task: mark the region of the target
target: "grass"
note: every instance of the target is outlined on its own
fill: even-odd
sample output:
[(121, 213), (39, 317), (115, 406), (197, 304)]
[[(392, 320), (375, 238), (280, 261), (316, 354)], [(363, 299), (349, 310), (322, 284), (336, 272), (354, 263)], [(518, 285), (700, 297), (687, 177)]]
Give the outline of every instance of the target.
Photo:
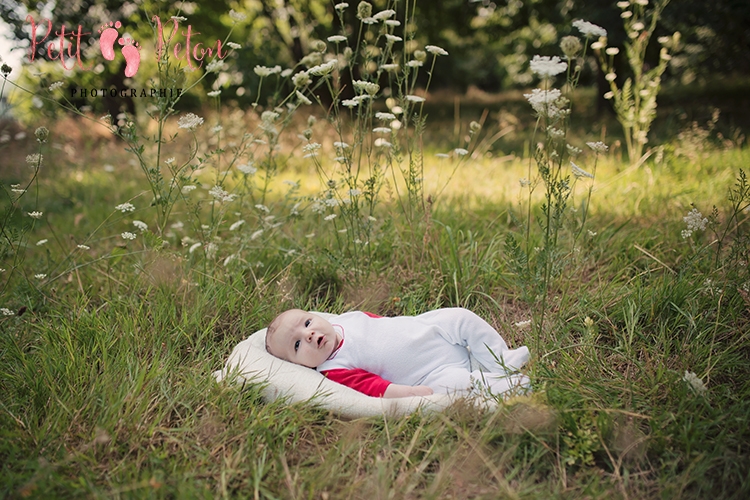
[[(723, 258), (716, 266), (710, 230), (683, 241), (680, 234), (692, 202), (707, 214), (714, 204), (725, 215), (727, 191), (750, 159), (747, 148), (721, 149), (698, 143), (685, 155), (672, 142), (640, 168), (628, 168), (614, 153), (599, 163), (587, 231), (576, 241), (564, 230), (567, 255), (549, 292), (549, 314), (542, 330), (521, 330), (513, 324), (531, 318), (536, 299), (510, 267), (504, 236), (516, 232), (527, 201), (519, 197), (519, 178), (528, 176), (528, 163), (502, 154), (485, 155), (464, 163), (451, 178), (452, 164), (444, 160), (427, 160), (426, 193), (437, 194), (424, 217), (409, 224), (393, 215), (378, 244), (373, 266), (362, 276), (302, 236), (319, 229), (319, 222), (304, 219), (296, 229), (284, 228), (268, 247), (253, 247), (242, 267), (207, 266), (179, 246), (179, 236), (164, 235), (167, 247), (141, 237), (123, 251), (120, 236), (131, 216), (111, 215), (113, 206), (134, 197), (140, 210), (131, 217), (148, 219), (142, 176), (118, 143), (89, 136), (64, 140), (54, 131), (38, 188), (45, 217), (30, 235), (24, 268), (28, 279), (15, 281), (2, 298), (19, 315), (0, 318), (0, 496), (15, 498), (99, 497), (116, 498), (706, 498), (745, 498), (750, 491), (750, 384), (750, 300), (743, 288), (750, 280), (742, 261)], [(260, 387), (233, 388), (216, 385), (209, 373), (221, 367), (233, 346), (289, 306), (340, 311), (355, 307), (385, 314), (412, 314), (438, 307), (465, 306), (486, 318), (512, 345), (527, 344), (532, 350), (533, 396), (508, 401), (495, 412), (485, 412), (459, 402), (444, 413), (345, 421), (314, 406), (263, 401)], [(2, 173), (3, 184), (17, 182), (26, 172), (20, 168), (33, 143), (12, 150)], [(314, 193), (319, 178), (303, 164), (291, 164), (279, 179), (301, 181), (301, 192)], [(708, 387), (702, 395), (682, 378), (693, 371)], [(94, 250), (67, 257), (66, 248), (85, 240)], [(588, 185), (579, 182), (572, 206), (579, 207)], [(43, 269), (56, 279), (40, 285), (32, 276)], [(301, 241), (292, 256), (279, 249), (290, 241)], [(22, 212), (36, 208), (24, 197)], [(43, 237), (50, 241), (44, 248), (32, 244)]]

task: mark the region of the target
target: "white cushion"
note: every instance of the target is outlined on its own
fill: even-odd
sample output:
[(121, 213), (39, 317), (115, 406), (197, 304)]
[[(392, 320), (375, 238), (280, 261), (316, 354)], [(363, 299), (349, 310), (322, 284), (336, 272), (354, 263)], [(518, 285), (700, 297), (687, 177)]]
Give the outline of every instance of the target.
[[(225, 380), (241, 385), (247, 382), (262, 384), (264, 397), (270, 401), (285, 397), (289, 403), (307, 402), (331, 411), (345, 418), (356, 418), (380, 415), (398, 416), (407, 415), (420, 408), (425, 411), (439, 411), (444, 409), (456, 400), (455, 396), (438, 394), (422, 397), (392, 398), (381, 398), (371, 397), (328, 379), (313, 369), (282, 360), (271, 355), (265, 350), (265, 341), (266, 329), (264, 328), (242, 341), (234, 348), (223, 369), (213, 373), (218, 382)], [(336, 315), (325, 313), (315, 313), (327, 319)]]

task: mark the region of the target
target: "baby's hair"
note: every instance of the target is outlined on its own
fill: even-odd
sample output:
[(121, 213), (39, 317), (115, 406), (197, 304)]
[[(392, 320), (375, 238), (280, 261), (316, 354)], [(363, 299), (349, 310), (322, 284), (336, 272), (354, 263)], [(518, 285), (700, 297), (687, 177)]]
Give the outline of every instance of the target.
[(273, 354), (270, 347), (269, 342), (270, 339), (277, 329), (280, 318), (283, 313), (281, 313), (274, 318), (267, 328), (265, 340), (265, 348), (268, 353)]

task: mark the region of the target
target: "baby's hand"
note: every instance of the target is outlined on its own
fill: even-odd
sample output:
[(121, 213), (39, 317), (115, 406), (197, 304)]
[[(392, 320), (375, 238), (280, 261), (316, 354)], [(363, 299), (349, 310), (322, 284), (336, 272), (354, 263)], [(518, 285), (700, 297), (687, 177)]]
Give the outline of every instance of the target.
[(384, 398), (395, 398), (417, 396), (427, 396), (433, 394), (433, 390), (429, 387), (424, 385), (416, 386), (401, 385), (392, 383), (387, 388), (383, 395)]

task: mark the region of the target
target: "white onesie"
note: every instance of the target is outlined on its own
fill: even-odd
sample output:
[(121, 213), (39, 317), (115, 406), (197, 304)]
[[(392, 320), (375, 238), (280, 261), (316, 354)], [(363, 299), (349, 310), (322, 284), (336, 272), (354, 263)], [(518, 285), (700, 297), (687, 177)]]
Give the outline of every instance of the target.
[[(417, 316), (378, 317), (359, 311), (346, 313), (329, 319), (330, 323), (342, 333), (343, 340), (338, 349), (317, 370), (338, 381), (334, 375), (364, 371), (396, 384), (429, 386), (437, 393), (467, 392), (472, 386), (472, 380), (482, 383), (495, 394), (501, 394), (518, 386), (528, 387), (529, 381), (525, 375), (512, 374), (529, 360), (529, 350), (524, 346), (510, 350), (502, 337), (486, 322), (471, 311), (461, 308), (448, 308), (431, 311)], [(472, 371), (467, 347), (486, 371)], [(356, 381), (343, 383), (363, 392)]]

